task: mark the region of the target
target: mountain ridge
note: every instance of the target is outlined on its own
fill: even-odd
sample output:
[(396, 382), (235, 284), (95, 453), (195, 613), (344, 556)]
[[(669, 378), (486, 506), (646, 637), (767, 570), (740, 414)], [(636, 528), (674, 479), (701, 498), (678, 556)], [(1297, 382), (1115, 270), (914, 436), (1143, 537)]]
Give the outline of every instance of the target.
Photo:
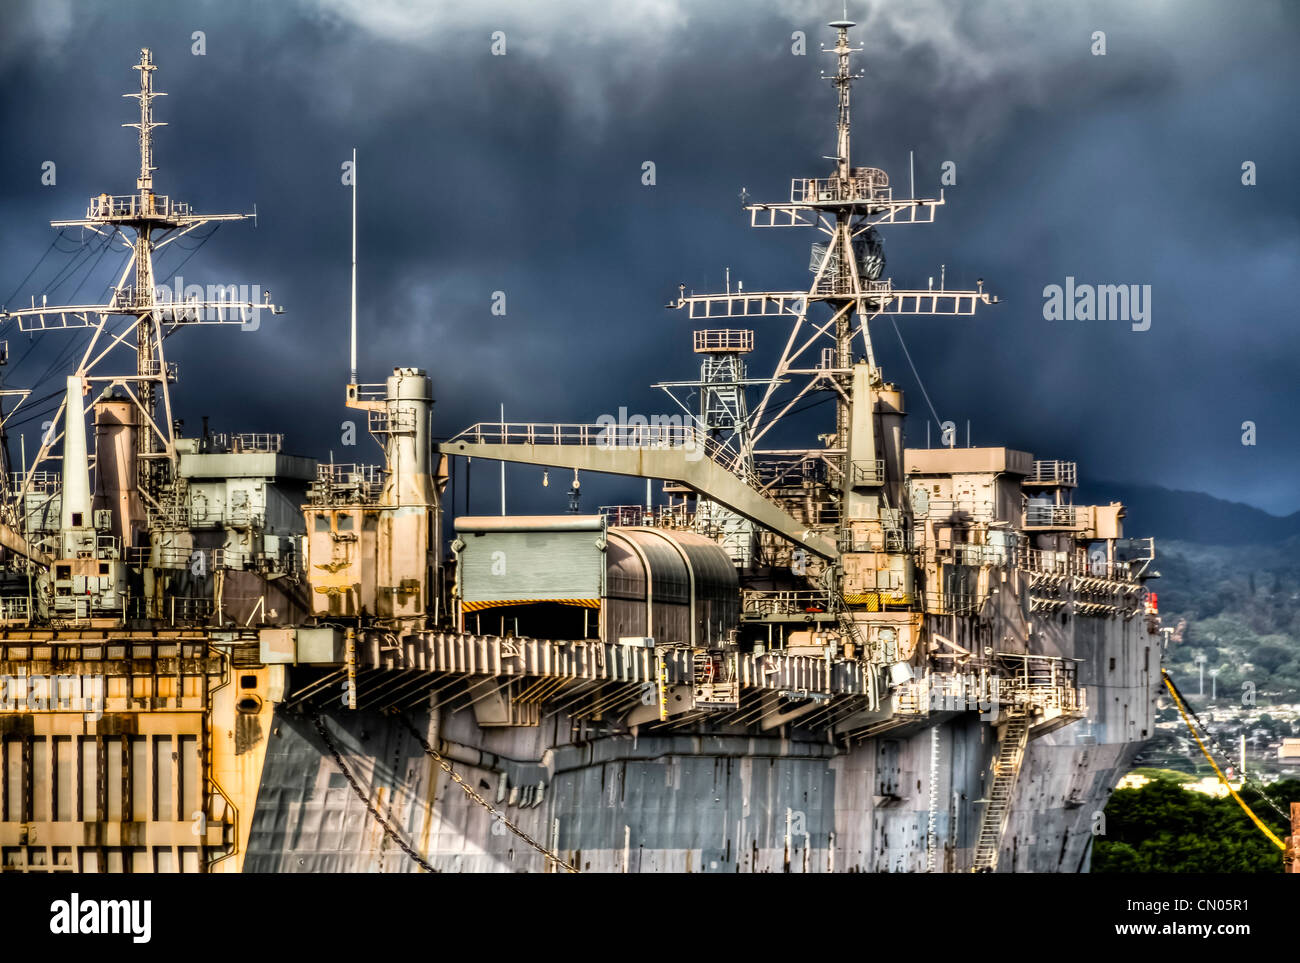
[(1278, 516), (1242, 502), (1229, 501), (1201, 492), (1178, 490), (1156, 485), (1107, 481), (1098, 481), (1080, 485), (1074, 501), (1079, 504), (1102, 504), (1120, 500), (1125, 506), (1124, 532), (1131, 537), (1148, 537), (1211, 545), (1273, 545), (1300, 534), (1300, 512)]

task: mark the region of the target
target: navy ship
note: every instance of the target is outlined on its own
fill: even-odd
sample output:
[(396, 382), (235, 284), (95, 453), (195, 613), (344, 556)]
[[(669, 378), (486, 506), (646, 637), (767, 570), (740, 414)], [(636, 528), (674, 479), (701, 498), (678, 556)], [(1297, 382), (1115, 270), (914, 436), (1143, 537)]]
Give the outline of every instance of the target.
[[(153, 59), (146, 49), (139, 60), (139, 175), (134, 193), (91, 197), (84, 217), (54, 223), (126, 242), (130, 259), (107, 304), (51, 306), (45, 299), (3, 313), (10, 326), (49, 338), (91, 334), (38, 449), (5, 466), (2, 505), (0, 855), (5, 870), (100, 872), (1085, 872), (1107, 798), (1149, 734), (1162, 654), (1149, 540), (1124, 537), (1122, 504), (1075, 505), (1076, 463), (1003, 447), (961, 447), (949, 422), (933, 446), (909, 445), (904, 395), (875, 362), (870, 326), (905, 316), (970, 316), (997, 306), (991, 291), (897, 285), (885, 274), (884, 231), (934, 222), (945, 198), (903, 196), (885, 171), (851, 159), (852, 22), (834, 21), (835, 154), (829, 171), (791, 179), (788, 199), (745, 205), (752, 227), (811, 231), (807, 288), (679, 293), (668, 307), (698, 326), (682, 342), (684, 380), (661, 383), (677, 414), (600, 416), (585, 424), (483, 422), (462, 430), (436, 423), (433, 383), (422, 367), (400, 364), (379, 384), (358, 381), (354, 295), (351, 376), (341, 400), (377, 441), (383, 462), (349, 465), (286, 452), (281, 433), (182, 433), (170, 410), (178, 373), (163, 351), (167, 338), (192, 325), (255, 326), (281, 310), (257, 289), (171, 287), (154, 276), (155, 252), (205, 225), (248, 215), (207, 215), (153, 189)], [(553, 515), (455, 515), (447, 485), (467, 459), (573, 471), (569, 511)], [(584, 472), (647, 480), (647, 503), (581, 510)], [(49, 385), (4, 388), (4, 421)]]

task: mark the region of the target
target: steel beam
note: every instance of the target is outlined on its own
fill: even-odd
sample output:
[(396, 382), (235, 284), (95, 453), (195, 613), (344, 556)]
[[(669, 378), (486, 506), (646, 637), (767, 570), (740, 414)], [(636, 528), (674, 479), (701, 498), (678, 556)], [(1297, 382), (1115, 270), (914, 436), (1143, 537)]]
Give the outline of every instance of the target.
[(715, 462), (700, 450), (682, 447), (642, 448), (513, 443), (503, 444), (455, 440), (440, 445), (443, 454), (468, 456), (482, 459), (574, 469), (676, 482), (826, 559), (836, 559), (839, 553), (833, 541), (813, 532), (773, 501), (751, 488), (729, 470)]

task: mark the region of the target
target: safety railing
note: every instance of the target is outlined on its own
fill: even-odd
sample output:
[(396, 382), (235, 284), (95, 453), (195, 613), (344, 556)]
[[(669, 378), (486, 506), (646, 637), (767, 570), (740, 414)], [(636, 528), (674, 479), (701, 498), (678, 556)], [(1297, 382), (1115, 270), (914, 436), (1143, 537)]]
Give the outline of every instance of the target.
[(992, 499), (977, 500), (973, 498), (933, 498), (929, 499), (925, 515), (932, 519), (940, 520), (956, 516), (979, 520), (992, 519), (994, 512), (994, 504)]
[(378, 498), (385, 484), (386, 474), (377, 464), (335, 463), (318, 463), (316, 480), (309, 490), (308, 497), (313, 504), (343, 504), (355, 502), (368, 502)]
[(598, 514), (605, 516), (607, 527), (654, 527), (681, 530), (694, 530), (713, 537), (725, 534), (721, 526), (709, 526), (707, 518), (689, 510), (685, 504), (670, 505), (649, 507), (638, 505), (607, 505), (598, 507)]
[(625, 527), (653, 525), (654, 520), (653, 508), (648, 511), (645, 505), (610, 505), (600, 507), (597, 512), (605, 517), (608, 527), (620, 526)]
[(60, 473), (45, 471), (21, 472), (10, 472), (10, 490), (16, 493), (21, 490), (28, 477), (31, 481), (28, 487), (28, 493), (48, 493), (61, 490), (62, 483)]
[(230, 437), (231, 451), (236, 452), (254, 452), (277, 453), (282, 450), (283, 440), (283, 433), (236, 433)]
[(935, 591), (927, 591), (923, 593), (924, 611), (933, 614), (944, 614), (969, 615), (976, 614), (983, 603), (985, 597), (974, 593), (947, 593)]
[(891, 296), (893, 290), (891, 280), (869, 280), (859, 276), (856, 280), (857, 285), (855, 289), (855, 279), (850, 271), (839, 268), (838, 261), (829, 267), (817, 280), (813, 293), (821, 295), (839, 295), (860, 294), (878, 298)]
[(7, 622), (28, 622), (31, 618), (31, 601), (27, 595), (9, 596), (0, 597), (0, 621)]
[(192, 527), (188, 504), (172, 504), (146, 510), (146, 519), (148, 526), (152, 529), (177, 530)]
[(703, 329), (694, 331), (694, 353), (731, 352), (740, 353), (753, 351), (755, 333), (751, 330), (731, 329)]
[(743, 463), (735, 452), (721, 444), (693, 425), (612, 423), (608, 424), (573, 424), (485, 422), (473, 425), (450, 439), (447, 445), (462, 442), (477, 444), (582, 446), (604, 449), (661, 450), (679, 450), (692, 454), (701, 453), (757, 489), (761, 488), (760, 478)]
[(886, 171), (873, 168), (855, 168), (848, 179), (838, 177), (824, 178), (793, 178), (791, 184), (791, 202), (797, 204), (811, 204), (871, 200), (887, 201), (893, 198)]
[(133, 568), (156, 567), (176, 569), (189, 567), (203, 552), (176, 546), (133, 546), (126, 548), (124, 558), (128, 565)]
[(1077, 686), (1077, 669), (1075, 661), (1054, 657), (1037, 655), (998, 653), (998, 659), (1011, 673), (1002, 686), (1002, 698), (1003, 702), (1030, 705), (1072, 713), (1087, 712), (1086, 689)]
[(827, 473), (827, 464), (819, 455), (794, 459), (767, 459), (756, 463), (755, 471), (764, 487), (769, 488), (784, 485), (799, 485), (824, 479)]
[(850, 530), (842, 532), (836, 542), (841, 552), (858, 552), (883, 551), (891, 553), (910, 552), (914, 547), (914, 540), (912, 530), (899, 528), (887, 528), (874, 532), (857, 532)]
[(174, 362), (161, 362), (156, 359), (145, 359), (140, 362), (139, 371), (139, 376), (147, 378), (160, 378), (165, 372), (167, 383), (175, 383), (178, 378), (178, 364)]
[(1025, 507), (1023, 528), (1071, 528), (1076, 527), (1078, 516), (1074, 505), (1035, 504), (1031, 503)]
[(886, 528), (884, 532), (884, 541), (885, 551), (889, 553), (904, 553), (912, 550), (912, 531), (908, 529), (902, 529)]
[(1008, 707), (1035, 707), (1048, 710), (1056, 709), (1067, 715), (1082, 715), (1087, 713), (1087, 690), (1076, 686), (1073, 679), (1063, 674), (1041, 682), (1027, 683), (1023, 677), (999, 675), (985, 668), (968, 672), (933, 672), (920, 679), (908, 681), (895, 688), (895, 704), (900, 714), (922, 714), (941, 711), (972, 711), (989, 712)]
[(413, 409), (399, 408), (391, 410), (385, 409), (372, 409), (368, 411), (368, 421), (369, 431), (373, 434), (413, 433), (416, 429), (416, 417)]
[(815, 591), (774, 591), (742, 590), (742, 618), (761, 618), (776, 615), (795, 615), (816, 614), (826, 612), (830, 606), (826, 594)]
[(1077, 484), (1077, 463), (1073, 461), (1049, 460), (1034, 460), (1030, 473), (1024, 478), (1024, 484), (1030, 485), (1070, 487)]
[(1111, 563), (1102, 558), (1090, 558), (1085, 551), (1070, 552), (1041, 550), (1021, 546), (1016, 553), (1016, 563), (1018, 567), (1037, 574), (1084, 577), (1123, 582), (1137, 582), (1137, 575), (1132, 563), (1126, 562)]
[(317, 482), (330, 485), (382, 485), (385, 473), (380, 466), (373, 464), (328, 462), (317, 464)]
[(856, 486), (878, 486), (883, 484), (885, 480), (885, 463), (883, 459), (863, 459), (852, 461), (851, 466), (852, 476), (852, 484)]
[(363, 383), (348, 386), (348, 396), (362, 402), (373, 402), (387, 400), (387, 383)]
[(666, 424), (578, 424), (485, 422), (473, 425), (452, 438), (451, 442), (461, 441), (484, 444), (570, 445), (606, 448), (676, 448), (707, 444), (710, 438), (694, 426)]
[(949, 711), (972, 711), (989, 712), (997, 704), (1004, 680), (984, 666), (970, 671), (961, 672), (933, 671), (924, 677), (907, 684), (911, 691), (903, 691), (900, 701), (903, 705), (918, 706), (932, 712)]
[(1008, 549), (1003, 545), (963, 543), (952, 543), (937, 550), (938, 555), (944, 560), (956, 564), (978, 566), (988, 564), (1004, 564), (1008, 559)]
[(241, 453), (246, 452), (278, 453), (283, 449), (283, 433), (268, 433), (246, 432), (238, 433), (214, 432), (209, 435), (209, 447), (219, 452)]
[(690, 511), (684, 503), (670, 506), (659, 506), (655, 508), (655, 524), (660, 527), (679, 529), (689, 529), (695, 524), (696, 513)]
[(254, 557), (251, 553), (241, 552), (222, 548), (211, 550), (211, 564), (213, 569), (232, 569), (241, 570), (247, 568)]
[(87, 210), (87, 220), (143, 217), (168, 219), (189, 216), (192, 207), (187, 203), (174, 202), (167, 195), (149, 194), (113, 195), (101, 194), (91, 198)]
[(215, 604), (214, 599), (203, 597), (168, 595), (160, 599), (137, 597), (132, 599), (127, 611), (131, 617), (176, 623), (200, 623), (209, 621), (215, 612)]

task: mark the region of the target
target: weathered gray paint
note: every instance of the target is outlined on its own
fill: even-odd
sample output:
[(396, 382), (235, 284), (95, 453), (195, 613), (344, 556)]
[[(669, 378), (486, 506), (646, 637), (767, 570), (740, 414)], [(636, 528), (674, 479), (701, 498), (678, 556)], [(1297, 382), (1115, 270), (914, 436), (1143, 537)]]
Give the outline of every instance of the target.
[[(456, 763), (456, 769), (494, 804), (502, 778), (508, 782), (502, 812), (535, 838), (549, 843), (556, 829), (559, 854), (587, 871), (624, 872), (926, 872), (932, 726), (940, 732), (935, 871), (963, 871), (969, 867), (997, 741), (992, 729), (972, 712), (937, 714), (909, 729), (866, 740), (847, 751), (795, 726), (783, 737), (752, 741), (745, 737), (633, 734), (573, 743), (574, 723), (561, 712), (530, 728), (481, 729), (467, 710), (430, 720), (428, 714), (411, 716), (415, 725), (436, 737), (479, 747), (517, 761), (530, 781), (539, 764), (551, 775), (540, 805), (510, 794), (510, 773)], [(1000, 871), (1067, 872), (1087, 870), (1094, 818), (1139, 747), (1152, 710), (1149, 671), (1158, 671), (1158, 660), (1143, 651), (1155, 643), (1139, 619), (1034, 619), (1035, 633), (1084, 661), (1079, 673), (1089, 695), (1089, 718), (1030, 741), (999, 865)], [(278, 715), (269, 748), (245, 866), (250, 871), (413, 871), (419, 868), (385, 838), (332, 766), (308, 720)], [(547, 860), (494, 821), (431, 763), (402, 727), (372, 714), (335, 711), (328, 718), (350, 766), (405, 836), (439, 871), (545, 871)]]
[[(733, 727), (702, 731), (637, 729), (610, 736), (591, 734), (590, 724), (554, 711), (533, 727), (480, 728), (471, 709), (412, 717), (434, 737), (484, 749), (516, 762), (492, 769), (457, 762), (456, 769), (507, 814), (519, 827), (586, 871), (827, 872), (926, 872), (929, 862), (932, 728), (938, 732), (934, 870), (963, 871), (970, 867), (997, 744), (996, 729), (973, 712), (943, 712), (848, 747), (793, 723), (756, 735)], [(1142, 617), (1024, 614), (1027, 579), (1009, 580), (979, 616), (952, 619), (947, 634), (960, 646), (996, 644), (1000, 651), (1034, 651), (1078, 660), (1078, 682), (1087, 690), (1088, 717), (1031, 739), (1017, 784), (998, 870), (1072, 873), (1088, 869), (1095, 815), (1151, 730), (1160, 659), (1159, 640)], [(329, 715), (350, 765), (410, 842), (440, 871), (546, 871), (548, 861), (494, 821), (424, 756), (404, 728), (383, 717), (337, 710)], [(415, 864), (386, 840), (346, 785), (341, 793), (309, 721), (277, 715), (253, 823), (248, 870), (415, 870)], [(533, 782), (539, 768), (548, 775), (539, 802)]]

